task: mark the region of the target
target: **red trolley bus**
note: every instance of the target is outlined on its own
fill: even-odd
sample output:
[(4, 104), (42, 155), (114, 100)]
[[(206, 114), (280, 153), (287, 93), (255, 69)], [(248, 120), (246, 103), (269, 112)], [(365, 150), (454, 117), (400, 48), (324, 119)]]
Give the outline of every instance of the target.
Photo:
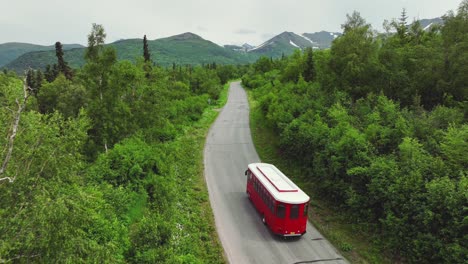
[(248, 196), (262, 217), (262, 221), (271, 229), (273, 233), (283, 236), (301, 236), (306, 233), (307, 217), (308, 204), (310, 199), (304, 192), (277, 168), (273, 165), (265, 163), (253, 163), (248, 165), (248, 169), (244, 172), (247, 177), (247, 184), (246, 191)]

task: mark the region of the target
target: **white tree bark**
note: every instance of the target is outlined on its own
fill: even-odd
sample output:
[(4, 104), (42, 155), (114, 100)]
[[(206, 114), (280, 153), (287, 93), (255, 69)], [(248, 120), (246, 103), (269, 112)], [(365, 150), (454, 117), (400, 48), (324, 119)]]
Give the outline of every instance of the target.
[[(7, 152), (2, 164), (0, 168), (0, 176), (4, 175), (7, 168), (9, 162), (11, 158), (14, 147), (14, 143), (17, 133), (21, 115), (26, 105), (27, 100), (30, 94), (29, 92), (30, 88), (27, 86), (26, 79), (24, 79), (23, 84), (24, 96), (21, 103), (17, 99), (15, 100), (18, 107), (14, 115), (13, 123), (12, 125), (11, 132), (8, 138), (7, 148)], [(10, 183), (14, 182), (16, 176), (14, 177), (6, 177), (0, 178), (0, 181), (8, 180)]]

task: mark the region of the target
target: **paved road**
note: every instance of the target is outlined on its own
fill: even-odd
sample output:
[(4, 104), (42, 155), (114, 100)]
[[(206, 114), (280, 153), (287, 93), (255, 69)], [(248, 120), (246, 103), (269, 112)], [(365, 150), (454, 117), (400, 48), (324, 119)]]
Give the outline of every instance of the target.
[[(347, 263), (339, 254), (329, 242), (322, 238), (321, 234), (308, 222), (307, 228), (308, 233), (301, 238), (284, 240), (273, 235), (262, 223), (259, 215), (247, 198), (245, 191), (246, 179), (244, 175), (248, 163), (258, 162), (260, 161), (253, 144), (250, 133), (249, 122), (249, 108), (245, 91), (241, 87), (239, 81), (231, 84), (227, 103), (211, 128), (206, 143), (204, 153), (205, 173), (211, 205), (215, 216), (216, 227), (226, 255), (229, 262), (234, 264), (253, 263), (295, 263), (299, 262), (308, 263)], [(324, 260), (316, 262), (314, 260)]]

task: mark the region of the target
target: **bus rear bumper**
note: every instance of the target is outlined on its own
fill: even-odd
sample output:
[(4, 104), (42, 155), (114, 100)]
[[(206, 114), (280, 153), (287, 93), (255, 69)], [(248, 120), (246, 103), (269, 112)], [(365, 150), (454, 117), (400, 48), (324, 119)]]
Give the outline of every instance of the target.
[(286, 237), (298, 237), (303, 236), (306, 232), (305, 230), (303, 233), (291, 234), (281, 234), (281, 236)]

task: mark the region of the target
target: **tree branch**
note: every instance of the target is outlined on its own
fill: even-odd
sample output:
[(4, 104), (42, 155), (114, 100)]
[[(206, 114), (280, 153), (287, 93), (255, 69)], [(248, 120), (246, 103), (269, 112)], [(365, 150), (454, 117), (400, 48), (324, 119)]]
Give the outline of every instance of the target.
[[(17, 99), (15, 100), (18, 108), (15, 114), (12, 126), (11, 133), (9, 136), (8, 145), (7, 143), (8, 148), (7, 153), (0, 169), (0, 176), (4, 174), (11, 158), (14, 147), (14, 143), (17, 133), (21, 115), (26, 105), (27, 100), (30, 94), (29, 91), (32, 89), (27, 85), (26, 78), (23, 81), (23, 88), (24, 94), (23, 99), (21, 103)], [(8, 177), (0, 178), (0, 181), (7, 180), (11, 183), (15, 180), (16, 176), (12, 178)]]

